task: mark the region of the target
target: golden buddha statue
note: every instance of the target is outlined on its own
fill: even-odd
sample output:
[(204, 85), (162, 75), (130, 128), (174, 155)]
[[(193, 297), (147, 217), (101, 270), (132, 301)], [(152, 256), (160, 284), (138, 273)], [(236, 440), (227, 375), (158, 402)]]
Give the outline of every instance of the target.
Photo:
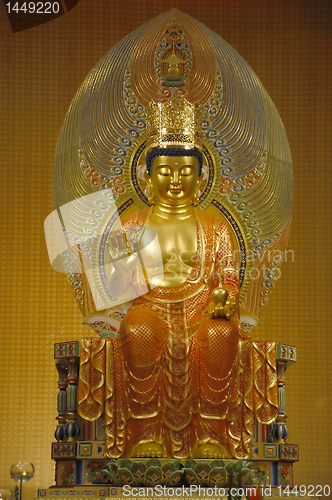
[[(237, 309), (239, 286), (231, 235), (228, 226), (215, 220), (213, 216), (196, 208), (202, 179), (201, 126), (201, 111), (181, 96), (170, 99), (166, 104), (151, 103), (148, 118), (148, 134), (145, 176), (152, 208), (137, 212), (125, 220), (123, 227), (129, 240), (131, 228), (144, 226), (139, 243), (139, 249), (144, 249), (150, 242), (149, 227), (157, 234), (163, 262), (163, 276), (159, 276), (160, 268), (154, 273), (154, 259), (153, 250), (148, 260), (150, 284), (157, 283), (148, 293), (137, 298), (121, 323), (118, 340), (122, 369), (120, 373), (125, 424), (123, 456), (193, 457), (230, 457), (228, 411), (237, 370), (236, 361), (240, 333)], [(114, 271), (109, 283), (113, 295), (124, 295), (129, 286), (136, 287), (138, 297), (140, 284), (145, 278), (137, 272), (137, 253), (114, 263)], [(110, 254), (114, 255), (124, 240), (119, 236), (117, 242), (110, 242)]]
[[(68, 236), (64, 265), (85, 323), (93, 329), (95, 335), (81, 339), (78, 399), (78, 413), (83, 420), (93, 422), (105, 416), (105, 455), (111, 458), (142, 456), (175, 457), (218, 457), (251, 458), (252, 419), (268, 426), (279, 414), (274, 342), (254, 342), (243, 334), (252, 332), (276, 282), (281, 261), (276, 255), (284, 249), (290, 229), (292, 191), (290, 154), (285, 131), (275, 107), (256, 76), (240, 56), (219, 37), (184, 13), (172, 10), (135, 31), (105, 55), (87, 78), (76, 95), (60, 134), (55, 158), (54, 201), (60, 233)], [(234, 247), (240, 262), (239, 277), (234, 256)]]

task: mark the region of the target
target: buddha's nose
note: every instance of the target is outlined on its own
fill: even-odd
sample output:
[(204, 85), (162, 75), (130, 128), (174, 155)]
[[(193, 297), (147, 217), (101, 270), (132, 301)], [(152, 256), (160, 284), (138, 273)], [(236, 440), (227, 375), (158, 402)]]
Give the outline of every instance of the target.
[(174, 171), (172, 177), (172, 183), (174, 184), (178, 184), (179, 182), (179, 175), (177, 171)]

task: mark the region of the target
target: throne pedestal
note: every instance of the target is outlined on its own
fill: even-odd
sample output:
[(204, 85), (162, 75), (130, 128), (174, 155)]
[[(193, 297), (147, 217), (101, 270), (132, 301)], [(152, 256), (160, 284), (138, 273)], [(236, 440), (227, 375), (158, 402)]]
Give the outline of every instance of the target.
[[(57, 427), (55, 433), (56, 441), (52, 443), (52, 457), (55, 462), (55, 477), (56, 485), (47, 490), (38, 490), (39, 499), (55, 495), (70, 498), (78, 495), (82, 498), (123, 497), (122, 487), (111, 483), (102, 471), (110, 461), (104, 454), (105, 441), (104, 414), (94, 421), (84, 420), (78, 416), (77, 398), (80, 361), (82, 354), (81, 343), (88, 342), (86, 338), (82, 342), (77, 341), (55, 344), (54, 353), (59, 382)], [(293, 465), (299, 458), (298, 444), (289, 444), (285, 410), (285, 372), (297, 359), (297, 351), (296, 347), (277, 344), (274, 346), (276, 359), (279, 412), (276, 422), (269, 425), (261, 424), (255, 417), (253, 423), (252, 451), (249, 459), (255, 469), (252, 479), (252, 486), (266, 484), (275, 495), (281, 495), (284, 489), (293, 487)], [(195, 461), (211, 464), (213, 458), (206, 457)], [(264, 348), (265, 342), (252, 343), (257, 348)], [(172, 459), (159, 459), (161, 466)], [(104, 340), (116, 345), (116, 338)], [(236, 461), (224, 459), (225, 464)], [(149, 459), (136, 459), (146, 463)]]

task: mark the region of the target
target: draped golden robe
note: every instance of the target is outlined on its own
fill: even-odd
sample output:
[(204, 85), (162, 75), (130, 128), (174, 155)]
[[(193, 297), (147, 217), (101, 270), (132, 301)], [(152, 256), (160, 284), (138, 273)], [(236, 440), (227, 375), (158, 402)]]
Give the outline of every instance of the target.
[[(202, 313), (211, 300), (211, 293), (218, 285), (218, 271), (223, 268), (223, 287), (227, 289), (229, 299), (238, 301), (239, 286), (231, 237), (227, 225), (223, 223), (215, 224), (213, 216), (197, 209), (197, 258), (191, 274), (185, 283), (173, 288), (157, 287), (137, 299), (121, 323), (118, 339), (86, 339), (82, 344), (79, 396), (79, 411), (82, 417), (92, 421), (102, 413), (105, 401), (106, 454), (110, 457), (132, 457), (139, 444), (152, 442), (161, 445), (163, 456), (177, 458), (200, 457), (206, 445), (216, 445), (224, 456), (241, 458), (250, 457), (253, 410), (261, 423), (272, 423), (277, 413), (277, 396), (275, 350), (272, 343), (253, 343), (242, 333), (237, 314), (233, 319), (211, 319)], [(150, 210), (145, 210), (127, 218), (124, 227), (144, 226)], [(136, 274), (133, 286), (139, 288), (145, 277)]]

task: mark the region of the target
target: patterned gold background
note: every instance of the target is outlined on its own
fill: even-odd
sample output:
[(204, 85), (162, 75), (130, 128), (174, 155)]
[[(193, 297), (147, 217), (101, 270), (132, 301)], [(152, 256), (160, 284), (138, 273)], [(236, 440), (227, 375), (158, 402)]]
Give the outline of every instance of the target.
[(53, 342), (78, 339), (89, 334), (89, 328), (81, 326), (81, 317), (65, 277), (51, 270), (44, 241), (43, 222), (51, 210), (52, 163), (57, 137), (66, 112), (79, 85), (92, 67), (119, 40), (149, 19), (173, 7), (188, 13), (220, 35), (239, 52), (259, 76), (279, 111), (287, 131), (294, 163), (295, 181), (294, 221), (289, 246), (294, 252), (294, 262), (284, 263), (280, 280), (262, 317), (262, 325), (254, 331), (256, 339), (270, 339), (299, 346), (299, 362), (287, 372), (286, 388), (289, 442), (300, 444), (300, 462), (294, 466), (296, 484), (331, 484), (331, 435), (329, 425), (332, 399), (329, 377), (329, 363), (331, 359), (330, 307), (331, 265), (331, 155), (332, 3), (328, 0), (243, 0), (204, 1), (191, 0), (97, 0), (81, 0), (73, 10), (56, 20), (29, 30), (12, 34), (3, 4), (0, 8), (1, 58), (1, 242), (1, 342), (0, 359), (1, 379), (0, 430), (0, 486), (13, 488), (14, 484), (9, 475), (10, 464), (19, 459), (32, 460), (36, 469), (35, 478), (24, 486), (24, 499), (33, 499), (38, 487), (48, 487), (53, 483), (54, 470), (50, 455), (50, 445), (55, 427), (57, 380), (53, 359)]

